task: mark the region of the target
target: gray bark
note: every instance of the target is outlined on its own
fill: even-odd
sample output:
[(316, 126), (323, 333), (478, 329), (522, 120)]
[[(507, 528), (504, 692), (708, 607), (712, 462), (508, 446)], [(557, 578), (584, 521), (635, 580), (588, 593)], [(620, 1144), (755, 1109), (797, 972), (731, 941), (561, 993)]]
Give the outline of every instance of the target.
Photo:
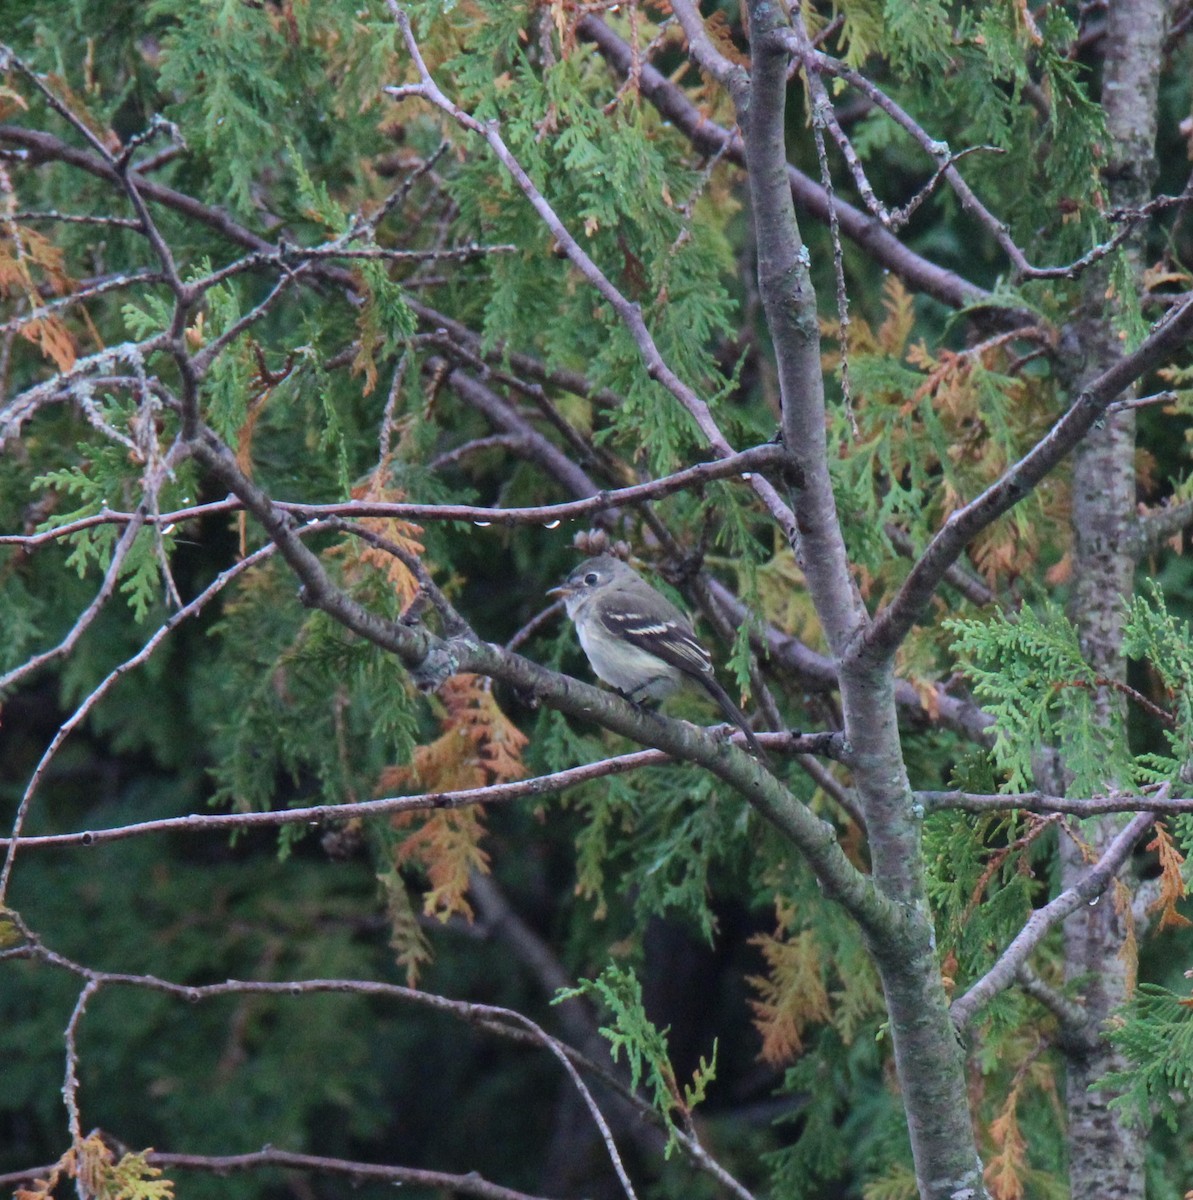
[(925, 893), (921, 827), (902, 756), (895, 701), (893, 654), (863, 654), (868, 616), (851, 578), (828, 471), (825, 412), (816, 300), (787, 179), (784, 116), (789, 56), (781, 31), (790, 27), (784, 7), (772, 0), (750, 0), (752, 70), (747, 98), (739, 87), (735, 95), (744, 136), (758, 255), (759, 290), (774, 345), (782, 395), (784, 442), (797, 461), (803, 483), (792, 499), (799, 536), (795, 549), (838, 670), (843, 717), (857, 792), (865, 811), (874, 883), (891, 906), (881, 919), (860, 921), (883, 984), (920, 1195), (926, 1200), (969, 1200), (986, 1195), (971, 1123), (961, 1050), (949, 1015)]
[[(1122, 624), (1135, 570), (1135, 416), (1128, 410), (1111, 418), (1090, 433), (1075, 453), (1072, 506), (1074, 581), (1070, 613), (1078, 629), (1085, 656), (1100, 677), (1125, 682), (1126, 664), (1122, 652)], [(1147, 201), (1155, 174), (1156, 99), (1167, 6), (1165, 0), (1112, 0), (1108, 12), (1103, 99), (1111, 145), (1105, 178), (1113, 206), (1135, 206)], [(1108, 1105), (1113, 1093), (1094, 1084), (1108, 1072), (1127, 1066), (1105, 1037), (1081, 1039), (1086, 1050), (1070, 1051), (1067, 1063), (1066, 1096), (1071, 1194), (1137, 1200), (1144, 1195), (1143, 1130)], [(1064, 926), (1065, 975), (1079, 985), (1087, 1013), (1087, 1032), (1100, 1032), (1110, 1014), (1128, 998), (1132, 965), (1121, 951), (1129, 934), (1130, 905), (1117, 905), (1110, 893), (1097, 906), (1085, 908)], [(1062, 348), (1068, 357), (1074, 392), (1121, 357), (1121, 344), (1106, 308), (1106, 275), (1095, 270), (1084, 284), (1082, 309), (1067, 329)], [(1061, 838), (1062, 886), (1068, 887), (1088, 866), (1071, 839)], [(1105, 816), (1087, 824), (1085, 835), (1099, 854), (1126, 818)], [(1108, 688), (1097, 697), (1097, 720), (1121, 720), (1122, 697)]]

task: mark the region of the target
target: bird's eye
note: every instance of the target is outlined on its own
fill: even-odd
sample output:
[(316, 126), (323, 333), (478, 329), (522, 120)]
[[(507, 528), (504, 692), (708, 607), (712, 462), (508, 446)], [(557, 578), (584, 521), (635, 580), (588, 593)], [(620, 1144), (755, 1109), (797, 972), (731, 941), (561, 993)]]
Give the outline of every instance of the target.
[(589, 572), (584, 577), (584, 583), (589, 586), (595, 585), (598, 581), (598, 575), (594, 572)]

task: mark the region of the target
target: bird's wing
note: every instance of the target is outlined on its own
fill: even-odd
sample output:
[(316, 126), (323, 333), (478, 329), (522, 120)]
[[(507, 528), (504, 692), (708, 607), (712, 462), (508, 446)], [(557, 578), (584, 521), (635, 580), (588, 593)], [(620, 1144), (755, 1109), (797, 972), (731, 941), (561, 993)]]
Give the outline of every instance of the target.
[(649, 618), (638, 613), (600, 612), (599, 618), (609, 633), (658, 658), (688, 675), (702, 677), (712, 673), (711, 655), (698, 640), (685, 621), (680, 620)]
[(742, 730), (755, 756), (766, 766), (769, 761), (741, 710), (715, 678), (711, 656), (682, 618), (648, 618), (636, 613), (615, 611), (610, 613), (600, 612), (599, 619), (609, 633), (658, 658), (699, 681), (717, 702), (727, 717)]

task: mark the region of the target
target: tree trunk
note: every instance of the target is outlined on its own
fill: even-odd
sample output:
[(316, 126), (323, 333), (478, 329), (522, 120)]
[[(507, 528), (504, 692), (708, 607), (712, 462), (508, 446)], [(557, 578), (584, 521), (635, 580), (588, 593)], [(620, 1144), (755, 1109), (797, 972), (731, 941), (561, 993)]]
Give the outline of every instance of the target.
[[(1073, 482), (1074, 586), (1070, 608), (1086, 658), (1099, 676), (1113, 682), (1126, 681), (1121, 632), (1125, 606), (1131, 595), (1136, 564), (1133, 545), (1136, 512), (1134, 415), (1129, 410), (1112, 417), (1089, 434), (1075, 453)], [(1103, 101), (1111, 143), (1105, 175), (1111, 206), (1135, 207), (1148, 200), (1155, 173), (1156, 98), (1167, 6), (1164, 0), (1112, 0), (1107, 15)], [(1143, 1130), (1107, 1105), (1114, 1093), (1093, 1085), (1108, 1072), (1127, 1065), (1105, 1038), (1098, 1037), (1089, 1052), (1069, 1055), (1066, 1094), (1071, 1193), (1075, 1197), (1139, 1200), (1144, 1196)], [(1079, 980), (1090, 1028), (1101, 1031), (1110, 1014), (1128, 998), (1135, 964), (1123, 948), (1129, 935), (1130, 910), (1110, 892), (1095, 906), (1085, 908), (1064, 926), (1065, 980)], [(1071, 363), (1074, 391), (1122, 354), (1122, 345), (1107, 309), (1107, 271), (1095, 270), (1085, 279), (1082, 310), (1067, 330), (1062, 347)], [(1087, 868), (1087, 862), (1073, 840), (1061, 837), (1062, 886), (1069, 887)], [(1105, 817), (1088, 823), (1083, 833), (1098, 855), (1126, 819)], [(1097, 699), (1097, 720), (1121, 720), (1122, 696), (1106, 687)]]
[(921, 839), (922, 813), (916, 810), (903, 758), (897, 720), (892, 654), (864, 656), (861, 634), (868, 619), (849, 570), (828, 469), (825, 409), (816, 299), (788, 182), (784, 122), (789, 52), (782, 33), (790, 28), (785, 8), (771, 0), (751, 0), (751, 69), (748, 98), (736, 96), (744, 137), (758, 255), (759, 290), (774, 345), (782, 396), (784, 442), (799, 464), (802, 482), (792, 498), (800, 540), (795, 550), (839, 671), (843, 718), (855, 784), (864, 808), (875, 884), (895, 906), (890, 920), (861, 922), (887, 998), (896, 1069), (906, 1111), (918, 1188), (923, 1200), (977, 1200), (986, 1194), (970, 1116), (963, 1057), (949, 1013), (926, 895)]

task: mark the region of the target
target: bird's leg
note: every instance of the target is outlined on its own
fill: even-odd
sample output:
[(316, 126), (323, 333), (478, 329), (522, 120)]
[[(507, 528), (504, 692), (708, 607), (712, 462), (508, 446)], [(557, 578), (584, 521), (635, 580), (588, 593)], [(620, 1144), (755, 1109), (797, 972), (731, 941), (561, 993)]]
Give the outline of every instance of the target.
[(624, 698), (640, 708), (645, 707), (645, 701), (651, 698), (649, 694), (652, 687), (665, 677), (661, 675), (652, 677), (637, 687), (627, 692), (619, 688), (614, 689)]

